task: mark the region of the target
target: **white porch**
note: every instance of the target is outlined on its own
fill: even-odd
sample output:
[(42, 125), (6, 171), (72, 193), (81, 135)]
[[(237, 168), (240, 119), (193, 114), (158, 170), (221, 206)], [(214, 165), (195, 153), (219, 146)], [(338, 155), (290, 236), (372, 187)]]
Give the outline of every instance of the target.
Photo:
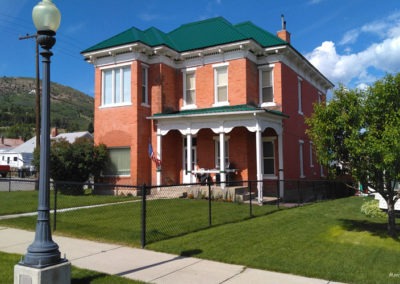
[[(184, 137), (187, 149), (192, 149), (193, 139), (202, 129), (209, 129), (218, 136), (219, 149), (219, 163), (213, 171), (219, 174), (222, 189), (226, 185), (228, 170), (225, 161), (225, 141), (226, 137), (235, 127), (243, 127), (250, 132), (255, 133), (255, 139), (254, 144), (255, 150), (256, 176), (257, 182), (258, 200), (261, 204), (263, 200), (263, 180), (270, 178), (275, 179), (284, 180), (282, 121), (285, 117), (281, 112), (273, 111), (246, 105), (238, 106), (188, 110), (169, 114), (157, 114), (148, 118), (154, 120), (157, 129), (156, 148), (159, 160), (163, 161), (162, 154), (162, 139), (172, 130), (178, 130)], [(265, 177), (264, 172), (263, 133), (267, 128), (271, 128), (276, 133), (278, 169), (276, 169), (275, 177)], [(192, 151), (185, 151), (186, 171), (190, 174), (187, 183), (196, 183), (195, 176), (191, 173), (195, 173), (199, 170), (193, 168), (193, 164), (195, 158)], [(157, 172), (157, 185), (161, 185), (163, 170)], [(280, 187), (280, 193), (283, 197), (283, 183)], [(234, 149), (239, 152), (242, 149)]]

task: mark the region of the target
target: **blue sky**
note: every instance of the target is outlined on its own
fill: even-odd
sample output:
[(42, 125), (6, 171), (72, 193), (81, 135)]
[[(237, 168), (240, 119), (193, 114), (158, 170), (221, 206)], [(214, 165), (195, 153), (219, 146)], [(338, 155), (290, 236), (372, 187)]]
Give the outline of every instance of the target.
[[(400, 71), (400, 2), (396, 0), (269, 0), (198, 0), (194, 1), (180, 0), (149, 0), (145, 1), (127, 0), (53, 0), (62, 14), (61, 25), (57, 33), (57, 42), (53, 49), (51, 72), (51, 80), (77, 89), (89, 95), (93, 95), (94, 78), (93, 66), (85, 62), (79, 52), (93, 45), (133, 26), (143, 30), (153, 26), (165, 32), (169, 32), (183, 24), (218, 16), (222, 16), (234, 24), (246, 21), (250, 21), (273, 34), (281, 28), (281, 14), (284, 14), (287, 25), (287, 30), (291, 33), (292, 45), (309, 60), (327, 77), (336, 85), (340, 83), (352, 88), (365, 86), (381, 78), (387, 73), (395, 73)], [(36, 33), (31, 18), (32, 9), (40, 0), (0, 0), (0, 34), (2, 38), (0, 46), (0, 76), (15, 77), (13, 76), (35, 77), (35, 57), (34, 40), (18, 40), (20, 36)]]

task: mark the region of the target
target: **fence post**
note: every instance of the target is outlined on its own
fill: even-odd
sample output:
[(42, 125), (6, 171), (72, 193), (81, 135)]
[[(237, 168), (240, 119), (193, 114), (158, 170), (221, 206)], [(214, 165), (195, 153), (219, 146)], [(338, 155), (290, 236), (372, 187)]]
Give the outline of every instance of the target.
[(8, 178), (9, 182), (9, 192), (11, 192), (11, 171), (7, 174), (9, 175), (9, 180)]
[(53, 231), (56, 231), (56, 227), (57, 211), (57, 185), (56, 187), (54, 183), (53, 185), (54, 189), (54, 206), (53, 227)]
[(142, 194), (142, 203), (141, 222), (141, 247), (144, 248), (146, 244), (146, 201), (147, 189), (146, 184), (143, 184), (141, 188)]
[(249, 191), (249, 202), (250, 218), (254, 217), (253, 216), (252, 207), (252, 196), (251, 187), (251, 183), (249, 180), (248, 184), (249, 182), (249, 187), (248, 185)]
[(209, 211), (208, 209), (209, 221), (208, 219), (209, 227), (213, 226), (212, 225), (212, 217), (211, 200), (211, 181), (210, 177), (207, 178), (208, 194), (208, 205), (209, 205), (208, 207)]

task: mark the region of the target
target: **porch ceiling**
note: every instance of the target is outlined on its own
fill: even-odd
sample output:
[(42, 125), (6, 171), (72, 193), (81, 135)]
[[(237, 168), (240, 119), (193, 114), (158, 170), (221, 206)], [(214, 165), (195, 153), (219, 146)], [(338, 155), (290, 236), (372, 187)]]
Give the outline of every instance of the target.
[(282, 120), (288, 116), (279, 111), (265, 109), (249, 105), (237, 105), (233, 106), (225, 106), (208, 108), (184, 110), (166, 113), (158, 113), (147, 118), (157, 121), (157, 130), (159, 135), (165, 135), (171, 130), (179, 130), (183, 135), (190, 134), (196, 134), (201, 129), (210, 129), (215, 133), (229, 133), (234, 127), (246, 127), (249, 131), (254, 132), (258, 130), (262, 131), (269, 127), (274, 129), (279, 134), (282, 130)]

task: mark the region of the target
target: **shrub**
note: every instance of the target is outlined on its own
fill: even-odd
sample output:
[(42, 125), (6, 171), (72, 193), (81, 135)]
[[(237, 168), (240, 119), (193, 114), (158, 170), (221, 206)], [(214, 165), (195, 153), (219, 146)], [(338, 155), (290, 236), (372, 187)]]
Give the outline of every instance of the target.
[(369, 200), (371, 201), (364, 202), (362, 206), (361, 207), (361, 213), (362, 213), (371, 218), (377, 218), (386, 217), (386, 213), (382, 211), (379, 207), (379, 201), (377, 200)]
[[(95, 145), (91, 139), (84, 138), (80, 138), (71, 144), (66, 139), (53, 140), (51, 144), (49, 161), (50, 163), (50, 178), (56, 181), (55, 186), (59, 189), (62, 194), (79, 195), (84, 193), (83, 185), (79, 184), (88, 181), (91, 176), (93, 176), (95, 183), (98, 179), (101, 172), (109, 158), (105, 144)], [(40, 166), (40, 154), (37, 148), (35, 150), (34, 164), (38, 169)]]

